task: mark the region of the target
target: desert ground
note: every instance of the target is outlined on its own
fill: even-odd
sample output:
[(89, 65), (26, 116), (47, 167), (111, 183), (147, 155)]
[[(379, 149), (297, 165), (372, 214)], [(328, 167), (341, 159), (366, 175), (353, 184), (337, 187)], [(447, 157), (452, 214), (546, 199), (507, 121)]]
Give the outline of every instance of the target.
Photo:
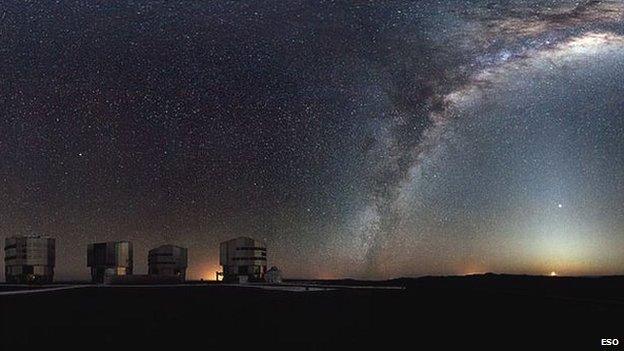
[(52, 345), (71, 345), (116, 346), (130, 345), (183, 347), (192, 345), (246, 347), (290, 346), (296, 349), (372, 348), (381, 349), (410, 344), (409, 350), (434, 345), (436, 349), (461, 349), (469, 347), (492, 347), (500, 349), (522, 346), (537, 349), (563, 349), (604, 350), (621, 348), (601, 346), (602, 338), (624, 338), (624, 277), (573, 278), (499, 275), (489, 274), (463, 277), (429, 277), (378, 282), (348, 280), (334, 281), (290, 281), (278, 286), (256, 285), (239, 286), (205, 282), (191, 282), (178, 286), (110, 286), (69, 283), (35, 287), (8, 285), (0, 285), (1, 347)]

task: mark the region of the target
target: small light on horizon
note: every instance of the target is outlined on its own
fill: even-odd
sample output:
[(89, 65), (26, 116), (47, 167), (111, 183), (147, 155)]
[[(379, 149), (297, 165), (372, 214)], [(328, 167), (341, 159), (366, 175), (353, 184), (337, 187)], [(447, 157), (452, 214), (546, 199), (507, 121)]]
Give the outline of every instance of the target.
[(550, 274), (551, 277), (557, 276), (557, 273), (555, 271), (551, 271)]

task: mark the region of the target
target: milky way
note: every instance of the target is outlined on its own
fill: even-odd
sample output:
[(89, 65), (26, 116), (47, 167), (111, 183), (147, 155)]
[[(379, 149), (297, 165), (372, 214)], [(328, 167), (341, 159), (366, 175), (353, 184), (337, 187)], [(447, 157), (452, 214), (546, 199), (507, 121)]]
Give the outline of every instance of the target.
[[(394, 152), (390, 162), (395, 163), (402, 157), (408, 157), (404, 169), (396, 165), (384, 165), (383, 170), (393, 166), (400, 175), (398, 180), (373, 201), (362, 213), (362, 221), (357, 229), (362, 232), (368, 258), (368, 269), (374, 271), (385, 262), (391, 262), (393, 257), (383, 253), (394, 250), (386, 245), (387, 237), (399, 233), (402, 220), (411, 213), (418, 198), (411, 196), (423, 183), (423, 169), (434, 163), (439, 149), (452, 142), (453, 136), (446, 132), (446, 125), (455, 118), (462, 118), (462, 104), (477, 104), (501, 83), (497, 80), (511, 70), (529, 70), (537, 59), (563, 62), (580, 50), (587, 51), (590, 60), (593, 53), (608, 49), (618, 52), (623, 49), (621, 38), (608, 30), (604, 33), (588, 32), (588, 25), (611, 25), (622, 20), (624, 5), (616, 2), (582, 2), (558, 7), (513, 7), (491, 13), (478, 9), (471, 19), (467, 26), (475, 25), (468, 40), (487, 38), (481, 45), (470, 45), (471, 50), (477, 48), (482, 51), (478, 54), (474, 63), (447, 68), (461, 71), (454, 83), (447, 83), (439, 90), (448, 92), (428, 97), (439, 105), (429, 106), (428, 117), (430, 124), (423, 132), (416, 145)], [(393, 143), (384, 140), (382, 145), (394, 147)], [(412, 230), (408, 225), (405, 232)], [(557, 74), (565, 75), (564, 71)]]
[(62, 278), (86, 277), (85, 246), (92, 241), (125, 239), (134, 241), (138, 273), (146, 268), (142, 258), (151, 247), (167, 242), (189, 247), (190, 277), (212, 277), (217, 267), (217, 242), (243, 234), (268, 241), (270, 260), (292, 277), (358, 277), (371, 278), (492, 271), (522, 273), (598, 274), (622, 273), (624, 240), (624, 120), (624, 3), (617, 1), (526, 1), (432, 1), (346, 4), (329, 2), (170, 2), (138, 1), (127, 4), (71, 2), (55, 4), (3, 2), (0, 29), (2, 64), (0, 143), (2, 193), (0, 199), (1, 235), (41, 233), (58, 238), (58, 275)]

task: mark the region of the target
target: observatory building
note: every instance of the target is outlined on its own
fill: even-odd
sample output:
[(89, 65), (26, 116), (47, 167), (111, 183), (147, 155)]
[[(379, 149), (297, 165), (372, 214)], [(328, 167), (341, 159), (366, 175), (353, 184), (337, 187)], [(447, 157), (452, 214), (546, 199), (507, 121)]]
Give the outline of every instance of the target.
[(51, 283), (53, 280), (55, 261), (55, 239), (43, 236), (17, 236), (5, 238), (5, 277), (7, 283)]
[(267, 272), (267, 259), (266, 255), (267, 251), (265, 244), (261, 242), (248, 237), (240, 237), (220, 243), (220, 264), (224, 270), (216, 275), (222, 275), (222, 280), (226, 282), (264, 281), (266, 270)]
[(149, 275), (154, 275), (172, 277), (178, 277), (181, 281), (185, 280), (187, 265), (187, 249), (185, 248), (173, 245), (163, 245), (149, 251), (148, 260), (149, 269), (148, 270)]
[(108, 242), (89, 244), (87, 256), (87, 266), (91, 268), (91, 274), (93, 282), (101, 283), (105, 282), (106, 277), (132, 274), (133, 268), (133, 247), (131, 242), (125, 241)]

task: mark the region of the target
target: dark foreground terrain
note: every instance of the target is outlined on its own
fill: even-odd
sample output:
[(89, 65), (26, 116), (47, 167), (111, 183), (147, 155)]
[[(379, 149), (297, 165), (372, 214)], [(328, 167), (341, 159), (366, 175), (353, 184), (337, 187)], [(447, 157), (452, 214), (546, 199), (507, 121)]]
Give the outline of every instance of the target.
[[(413, 350), (420, 349), (466, 349), (470, 346), (494, 348), (502, 350), (524, 346), (528, 349), (551, 350), (619, 350), (623, 346), (609, 347), (600, 345), (602, 338), (617, 338), (624, 343), (624, 277), (586, 278), (567, 278), (485, 275), (483, 276), (406, 279), (377, 283), (350, 281), (315, 282), (313, 284), (404, 286), (404, 290), (385, 290), (365, 288), (339, 288), (334, 290), (293, 292), (204, 284), (173, 287), (100, 287), (94, 286), (29, 294), (0, 295), (1, 340), (0, 349), (7, 350), (12, 346), (58, 345), (64, 347), (72, 345), (94, 348), (113, 346), (124, 349), (131, 344), (184, 347), (211, 350), (217, 345), (229, 344), (228, 349), (237, 349), (250, 344), (256, 349), (289, 345), (294, 349), (346, 349), (365, 348)], [(16, 289), (5, 285), (0, 293)]]

